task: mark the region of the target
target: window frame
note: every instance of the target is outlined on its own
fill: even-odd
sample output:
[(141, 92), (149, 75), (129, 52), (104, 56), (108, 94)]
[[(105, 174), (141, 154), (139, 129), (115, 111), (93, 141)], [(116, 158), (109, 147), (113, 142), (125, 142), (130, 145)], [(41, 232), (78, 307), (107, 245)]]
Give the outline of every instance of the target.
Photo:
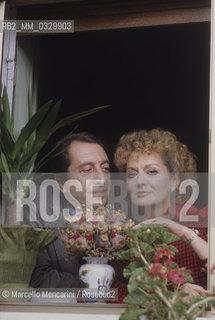
[[(120, 7), (116, 16), (112, 20), (108, 22), (110, 15), (101, 16), (101, 8), (97, 17), (93, 16), (89, 16), (84, 22), (84, 17), (81, 17), (80, 12), (77, 18), (77, 23), (75, 27), (76, 31), (96, 30), (120, 28), (137, 27), (171, 24), (190, 23), (194, 22), (211, 21), (211, 38), (210, 42), (211, 46), (210, 61), (210, 92), (209, 115), (209, 134), (210, 138), (209, 145), (209, 179), (208, 183), (209, 187), (208, 201), (209, 213), (209, 234), (208, 238), (209, 242), (208, 286), (211, 290), (215, 285), (215, 276), (210, 275), (210, 269), (215, 263), (215, 215), (213, 214), (215, 211), (215, 149), (215, 122), (212, 121), (215, 119), (215, 0), (211, 0), (211, 8), (204, 6), (197, 8), (185, 8), (166, 10), (142, 12), (120, 13)], [(9, 42), (9, 46), (14, 44), (14, 37), (8, 40), (5, 35), (3, 40), (3, 34), (0, 34), (0, 57), (2, 74), (1, 78), (6, 87), (14, 87), (13, 81), (8, 84), (8, 73), (3, 70), (9, 67), (3, 64), (8, 64), (10, 61), (5, 60), (5, 49)], [(5, 1), (0, 2), (0, 20), (4, 20), (6, 8)], [(12, 109), (12, 104), (14, 92), (10, 89), (9, 96), (9, 100)], [(40, 3), (51, 2), (49, 1), (31, 1), (33, 13), (33, 5)], [(14, 0), (15, 7), (23, 4), (22, 1)], [(52, 1), (52, 3), (59, 3), (62, 1)], [(121, 4), (122, 12), (123, 10), (123, 4)], [(12, 71), (15, 72), (15, 65)], [(10, 10), (10, 5), (8, 7)]]

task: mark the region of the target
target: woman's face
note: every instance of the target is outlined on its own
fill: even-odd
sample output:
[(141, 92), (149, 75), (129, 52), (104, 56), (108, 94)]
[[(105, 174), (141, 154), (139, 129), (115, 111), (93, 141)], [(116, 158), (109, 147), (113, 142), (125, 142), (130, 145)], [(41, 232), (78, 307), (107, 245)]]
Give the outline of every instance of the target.
[(132, 203), (136, 205), (141, 208), (150, 208), (151, 212), (151, 217), (159, 215), (163, 213), (168, 209), (169, 205), (169, 201), (171, 185), (171, 178), (170, 174), (161, 157), (157, 154), (146, 155), (133, 152), (130, 156), (128, 160), (126, 169), (127, 177), (127, 187)]

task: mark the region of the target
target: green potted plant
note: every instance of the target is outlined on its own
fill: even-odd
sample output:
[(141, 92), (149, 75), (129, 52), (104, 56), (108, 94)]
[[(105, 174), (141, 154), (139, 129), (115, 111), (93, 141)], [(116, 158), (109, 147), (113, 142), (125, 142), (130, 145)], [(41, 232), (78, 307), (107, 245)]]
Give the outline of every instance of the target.
[(208, 292), (208, 297), (196, 296), (189, 299), (188, 294), (183, 292), (182, 285), (186, 282), (193, 282), (191, 274), (184, 268), (179, 268), (174, 261), (174, 256), (177, 250), (171, 243), (178, 240), (178, 237), (169, 232), (164, 228), (159, 225), (144, 225), (139, 229), (125, 231), (130, 238), (127, 244), (129, 248), (123, 252), (119, 254), (118, 258), (128, 260), (130, 262), (123, 272), (124, 276), (128, 279), (128, 294), (124, 301), (127, 305), (127, 307), (120, 317), (120, 320), (138, 320), (143, 319), (152, 320), (192, 320), (203, 313), (208, 304), (215, 304), (215, 294)]
[[(6, 89), (4, 89), (0, 99), (0, 173), (3, 178), (0, 182), (0, 189), (3, 195), (5, 201), (4, 212), (4, 224), (0, 225), (0, 266), (1, 270), (0, 277), (0, 288), (21, 287), (28, 287), (31, 275), (36, 262), (37, 253), (57, 238), (51, 230), (35, 229), (28, 226), (18, 225), (16, 217), (16, 199), (17, 195), (16, 188), (16, 179), (31, 179), (34, 173), (38, 171), (43, 164), (54, 155), (54, 151), (57, 146), (36, 162), (38, 154), (53, 134), (62, 127), (74, 124), (77, 120), (101, 110), (106, 107), (101, 107), (95, 108), (66, 117), (58, 121), (57, 120), (61, 105), (61, 100), (54, 104), (52, 100), (46, 103), (33, 114), (30, 96), (28, 94), (28, 121), (17, 138), (14, 133), (14, 123), (10, 111)], [(17, 175), (15, 180), (14, 175)]]

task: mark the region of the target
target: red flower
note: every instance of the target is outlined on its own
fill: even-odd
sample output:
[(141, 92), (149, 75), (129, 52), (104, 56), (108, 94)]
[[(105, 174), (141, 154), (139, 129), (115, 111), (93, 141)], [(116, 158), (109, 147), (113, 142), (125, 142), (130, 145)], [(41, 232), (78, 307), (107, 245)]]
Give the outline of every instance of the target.
[(172, 257), (168, 257), (167, 263), (167, 267), (168, 266), (172, 265), (174, 258), (174, 256), (170, 256)]
[(90, 242), (91, 241), (93, 241), (93, 236), (92, 235), (88, 235), (86, 238), (86, 240)]
[(168, 270), (167, 272), (167, 276), (168, 280), (169, 280), (176, 284), (183, 284), (185, 281), (185, 277), (180, 274), (179, 270), (175, 269), (171, 269), (173, 270)]
[(158, 263), (152, 263), (150, 266), (149, 270), (148, 271), (148, 275), (152, 278), (166, 278), (166, 271), (167, 271), (165, 267), (162, 264)]
[(115, 238), (117, 234), (115, 232), (111, 232), (111, 238)]
[(172, 264), (174, 257), (171, 252), (168, 248), (163, 248), (159, 247), (158, 249), (157, 247), (157, 251), (154, 256), (153, 261), (157, 263), (167, 263), (168, 267), (169, 266)]
[(73, 235), (75, 236), (72, 238), (77, 239), (81, 236), (79, 234), (75, 234), (77, 235)]

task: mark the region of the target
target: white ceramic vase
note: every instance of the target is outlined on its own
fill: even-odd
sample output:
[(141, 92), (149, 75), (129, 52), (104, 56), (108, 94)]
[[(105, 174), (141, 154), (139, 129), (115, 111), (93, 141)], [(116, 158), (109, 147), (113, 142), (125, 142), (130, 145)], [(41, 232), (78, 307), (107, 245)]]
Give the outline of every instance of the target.
[[(108, 260), (104, 258), (96, 257), (84, 257), (83, 259), (87, 261), (87, 263), (81, 266), (79, 270), (79, 278), (84, 288), (88, 288), (92, 293), (95, 292), (99, 293), (100, 292), (105, 292), (109, 291), (110, 287), (115, 275), (115, 272), (112, 266), (107, 263)], [(99, 299), (91, 299), (94, 300), (94, 301)]]

